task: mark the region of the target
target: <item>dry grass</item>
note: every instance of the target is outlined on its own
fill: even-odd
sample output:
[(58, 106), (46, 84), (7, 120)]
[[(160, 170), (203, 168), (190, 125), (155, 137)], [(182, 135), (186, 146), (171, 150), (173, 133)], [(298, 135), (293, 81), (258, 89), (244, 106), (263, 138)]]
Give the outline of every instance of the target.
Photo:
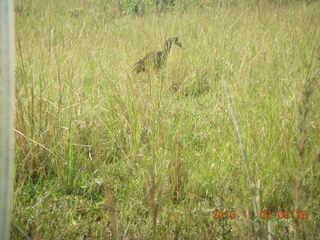
[[(184, 12), (177, 9), (165, 13), (140, 16), (116, 16), (99, 1), (16, 1), (17, 75), (16, 175), (14, 219), (13, 239), (24, 239), (21, 230), (33, 239), (251, 239), (257, 238), (257, 226), (247, 219), (231, 220), (213, 220), (209, 210), (253, 211), (252, 196), (247, 183), (246, 171), (250, 170), (252, 182), (261, 182), (258, 202), (262, 211), (285, 211), (308, 210), (308, 219), (301, 220), (273, 218), (261, 221), (262, 238), (287, 239), (316, 239), (320, 237), (320, 201), (319, 162), (320, 130), (319, 81), (320, 49), (318, 44), (320, 36), (319, 27), (320, 15), (318, 2), (282, 4), (260, 3), (259, 12), (256, 4), (202, 8), (191, 7)], [(161, 48), (164, 40), (177, 35), (185, 49), (172, 48), (166, 68), (158, 73), (131, 75), (132, 65), (149, 51)], [(242, 133), (244, 147), (250, 161), (244, 166), (238, 140), (228, 109), (228, 104), (223, 85), (227, 80)]]

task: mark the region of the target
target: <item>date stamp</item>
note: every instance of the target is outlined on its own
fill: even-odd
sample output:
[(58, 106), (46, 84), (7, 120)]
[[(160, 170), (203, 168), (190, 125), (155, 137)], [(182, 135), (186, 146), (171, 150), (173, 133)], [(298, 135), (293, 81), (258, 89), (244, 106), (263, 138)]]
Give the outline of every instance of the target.
[(273, 218), (274, 219), (288, 219), (292, 218), (298, 220), (303, 219), (307, 219), (308, 217), (308, 212), (304, 210), (294, 211), (295, 212), (287, 211), (260, 211), (259, 216), (254, 216), (254, 212), (252, 211), (236, 211), (214, 210), (216, 211), (211, 211), (211, 218), (214, 219), (257, 219), (268, 220)]

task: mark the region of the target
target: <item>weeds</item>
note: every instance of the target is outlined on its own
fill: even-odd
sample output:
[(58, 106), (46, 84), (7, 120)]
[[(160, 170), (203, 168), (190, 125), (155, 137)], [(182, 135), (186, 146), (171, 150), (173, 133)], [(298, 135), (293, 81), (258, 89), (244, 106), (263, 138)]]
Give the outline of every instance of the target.
[[(142, 14), (125, 14), (125, 6), (113, 6), (122, 10), (111, 12), (113, 5), (127, 1), (20, 1), (16, 2), (17, 50), (16, 183), (13, 221), (23, 232), (14, 227), (12, 234), (13, 239), (23, 239), (23, 235), (35, 239), (252, 239), (264, 239), (318, 239), (320, 227), (319, 139), (318, 69), (320, 63), (318, 41), (319, 3), (309, 1), (277, 4), (269, 1), (202, 1), (188, 5), (174, 0), (175, 5), (160, 11), (146, 5)], [(141, 56), (153, 49), (161, 49), (164, 39), (178, 35), (185, 49), (172, 48), (165, 67), (159, 71), (131, 76), (132, 65)], [(279, 219), (275, 217), (253, 221), (241, 215), (242, 211), (268, 212), (308, 210), (308, 219)], [(213, 219), (209, 213), (214, 210), (237, 211), (240, 219)], [(230, 117), (229, 100), (237, 113), (236, 118), (242, 131), (239, 136)], [(224, 81), (228, 81), (229, 97), (225, 98)], [(243, 142), (239, 151), (239, 140)]]

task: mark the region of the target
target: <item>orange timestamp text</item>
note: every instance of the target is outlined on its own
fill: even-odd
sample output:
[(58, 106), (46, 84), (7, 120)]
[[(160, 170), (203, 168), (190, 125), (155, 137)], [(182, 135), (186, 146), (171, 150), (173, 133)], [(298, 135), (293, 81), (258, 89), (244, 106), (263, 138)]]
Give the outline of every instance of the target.
[(262, 219), (267, 220), (272, 218), (281, 219), (288, 219), (293, 218), (297, 220), (302, 219), (307, 219), (308, 217), (308, 212), (304, 210), (294, 211), (295, 212), (287, 211), (260, 211), (259, 216), (255, 216), (253, 211), (239, 211), (231, 210), (233, 211), (218, 210), (214, 210), (216, 211), (211, 211), (211, 218), (214, 219)]

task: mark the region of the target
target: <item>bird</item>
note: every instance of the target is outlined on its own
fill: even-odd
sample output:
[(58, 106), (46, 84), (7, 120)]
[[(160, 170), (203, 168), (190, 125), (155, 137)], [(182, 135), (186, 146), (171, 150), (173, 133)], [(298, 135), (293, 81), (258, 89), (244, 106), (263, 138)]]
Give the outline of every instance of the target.
[(152, 70), (158, 70), (165, 65), (168, 55), (173, 44), (174, 44), (182, 48), (182, 45), (178, 37), (173, 37), (166, 40), (164, 45), (164, 49), (160, 51), (154, 51), (150, 52), (144, 57), (134, 64), (133, 69), (133, 73), (138, 73)]

